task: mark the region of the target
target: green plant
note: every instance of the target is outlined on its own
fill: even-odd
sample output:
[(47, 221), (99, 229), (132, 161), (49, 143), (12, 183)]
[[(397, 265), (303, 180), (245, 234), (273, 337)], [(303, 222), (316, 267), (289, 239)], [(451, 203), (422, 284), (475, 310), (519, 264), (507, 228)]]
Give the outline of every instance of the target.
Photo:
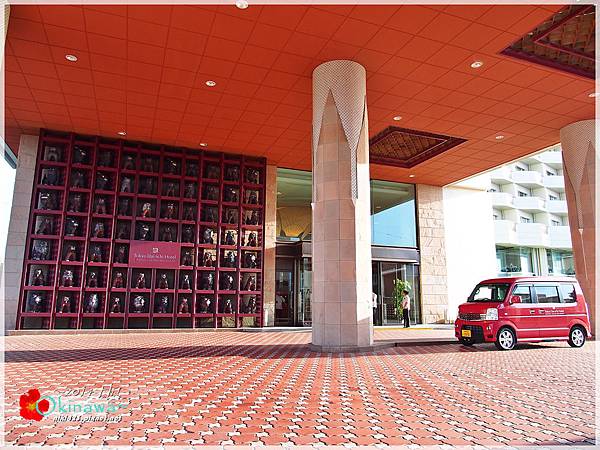
[(398, 317), (401, 317), (403, 309), (402, 306), (403, 291), (407, 291), (410, 292), (411, 286), (409, 282), (396, 278), (393, 282), (394, 286), (392, 296), (393, 294), (395, 308), (397, 313)]

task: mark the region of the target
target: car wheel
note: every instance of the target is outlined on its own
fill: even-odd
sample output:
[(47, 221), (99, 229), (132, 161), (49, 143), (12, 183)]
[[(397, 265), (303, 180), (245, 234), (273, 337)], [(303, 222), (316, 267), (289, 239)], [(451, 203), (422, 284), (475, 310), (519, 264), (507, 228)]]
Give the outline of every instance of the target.
[(503, 351), (510, 350), (514, 348), (516, 344), (516, 336), (513, 330), (509, 328), (505, 327), (500, 329), (497, 335), (497, 340), (496, 338), (495, 344), (498, 349)]
[(568, 343), (572, 347), (579, 348), (583, 346), (586, 340), (586, 332), (581, 326), (575, 326), (570, 330)]
[(473, 346), (473, 342), (469, 341), (470, 340), (460, 339), (460, 343), (465, 346)]

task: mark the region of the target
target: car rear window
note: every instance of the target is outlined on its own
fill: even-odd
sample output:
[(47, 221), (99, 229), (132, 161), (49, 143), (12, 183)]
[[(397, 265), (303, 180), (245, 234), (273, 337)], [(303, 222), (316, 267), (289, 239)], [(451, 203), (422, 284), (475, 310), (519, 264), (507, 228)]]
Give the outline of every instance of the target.
[(563, 302), (568, 303), (575, 303), (576, 301), (576, 290), (574, 285), (572, 284), (561, 284), (560, 287), (563, 299)]
[(537, 298), (538, 303), (560, 303), (560, 299), (558, 291), (558, 287), (554, 285), (536, 285), (535, 287)]
[(531, 286), (525, 285), (517, 285), (513, 291), (512, 294), (514, 296), (519, 296), (521, 299), (521, 303), (532, 303), (532, 301)]

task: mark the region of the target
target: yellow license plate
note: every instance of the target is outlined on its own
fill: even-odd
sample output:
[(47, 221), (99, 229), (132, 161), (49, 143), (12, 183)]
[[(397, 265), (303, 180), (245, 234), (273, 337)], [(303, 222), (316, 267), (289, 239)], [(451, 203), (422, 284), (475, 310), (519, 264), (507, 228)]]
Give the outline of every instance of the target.
[(465, 337), (470, 338), (471, 336), (471, 330), (469, 330), (463, 329), (462, 332), (462, 337)]

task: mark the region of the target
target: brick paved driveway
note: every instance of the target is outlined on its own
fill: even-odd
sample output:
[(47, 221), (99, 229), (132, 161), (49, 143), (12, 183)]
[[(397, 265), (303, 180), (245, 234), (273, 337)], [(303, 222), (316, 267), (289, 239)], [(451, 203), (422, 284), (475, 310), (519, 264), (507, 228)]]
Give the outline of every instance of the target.
[[(16, 336), (6, 338), (6, 442), (21, 444), (139, 445), (180, 444), (319, 443), (352, 445), (385, 444), (525, 445), (592, 444), (594, 436), (594, 342), (581, 349), (571, 349), (565, 344), (530, 346), (510, 352), (499, 352), (488, 346), (470, 349), (455, 345), (391, 348), (361, 355), (314, 354), (307, 349), (310, 333), (210, 333), (187, 333), (66, 336)], [(119, 401), (127, 404), (118, 423), (73, 421), (54, 423), (55, 412), (36, 423), (19, 417), (19, 396), (36, 387), (43, 395), (74, 394), (72, 388), (92, 389), (111, 384)]]

